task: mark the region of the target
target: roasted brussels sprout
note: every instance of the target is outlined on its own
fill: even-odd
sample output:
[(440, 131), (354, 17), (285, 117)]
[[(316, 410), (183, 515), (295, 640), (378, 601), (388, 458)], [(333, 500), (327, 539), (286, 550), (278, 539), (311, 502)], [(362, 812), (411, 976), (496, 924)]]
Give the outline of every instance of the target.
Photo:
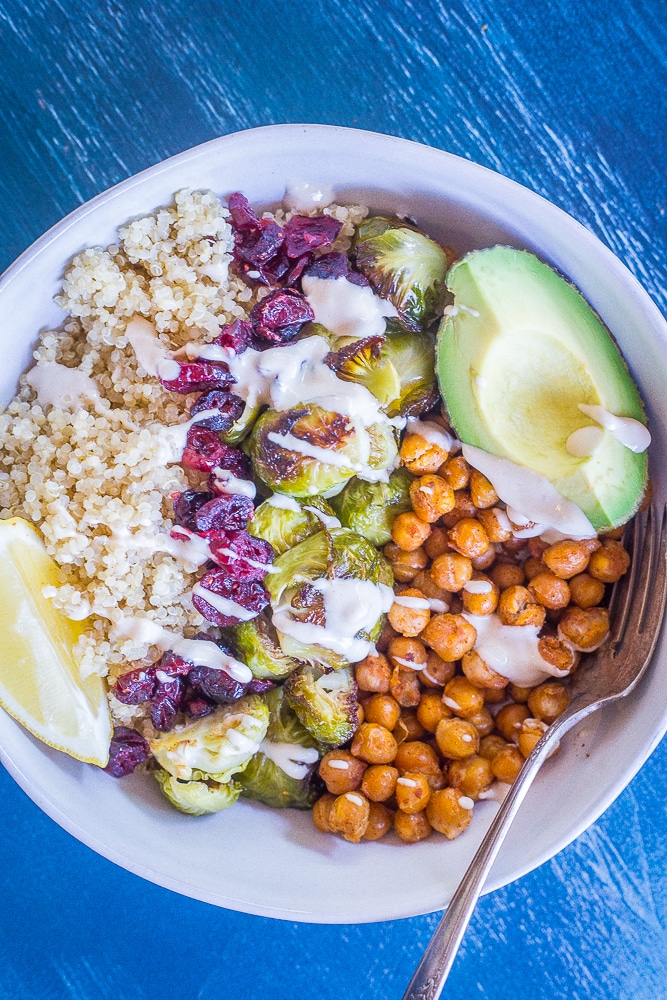
[(342, 492), (332, 499), (332, 504), (344, 526), (363, 536), (375, 546), (382, 546), (390, 541), (393, 522), (398, 514), (412, 509), (409, 493), (410, 486), (415, 478), (404, 468), (399, 468), (392, 473), (388, 483), (367, 483), (355, 477), (347, 483)]
[(441, 313), (446, 297), (445, 276), (448, 267), (447, 256), (439, 245), (406, 222), (383, 217), (373, 217), (361, 222), (355, 237), (354, 252), (357, 267), (379, 295), (390, 300), (395, 307), (403, 324), (408, 330), (417, 331), (426, 327)]
[(246, 402), (242, 414), (233, 424), (229, 430), (221, 434), (222, 440), (227, 444), (234, 445), (242, 441), (249, 433), (261, 410), (260, 404)]
[(249, 763), (239, 780), (243, 795), (260, 801), (274, 807), (310, 808), (318, 794), (316, 775), (316, 764), (321, 754), (312, 735), (302, 725), (286, 699), (282, 688), (276, 688), (264, 696), (270, 711), (270, 720), (267, 735), (259, 750)]
[(204, 776), (220, 783), (225, 783), (244, 768), (259, 747), (266, 734), (269, 718), (269, 709), (260, 696), (252, 695), (242, 698), (233, 704), (216, 709), (213, 713), (185, 726), (177, 727), (165, 735), (150, 741), (150, 749), (160, 765), (178, 780), (187, 781)]
[(316, 496), (300, 502), (291, 497), (275, 495), (265, 501), (256, 509), (247, 529), (249, 533), (270, 543), (276, 555), (280, 555), (309, 536), (318, 532), (324, 527), (339, 526), (332, 508), (325, 500)]
[(311, 536), (276, 559), (266, 582), (274, 611), (273, 620), (283, 652), (294, 658), (321, 667), (337, 669), (363, 658), (381, 629), (383, 612), (390, 606), (392, 575), (388, 563), (369, 541), (352, 531), (338, 527)]
[(255, 677), (264, 678), (281, 679), (285, 677), (300, 665), (300, 661), (284, 653), (280, 646), (277, 633), (271, 621), (271, 616), (263, 611), (260, 615), (248, 621), (240, 623), (227, 631), (234, 646), (239, 659), (249, 667)]
[(309, 404), (290, 410), (267, 410), (259, 417), (248, 440), (247, 450), (257, 477), (273, 490), (295, 497), (332, 496), (355, 474), (371, 480), (386, 478), (388, 469), (394, 468), (397, 452), (397, 445), (391, 425), (376, 423), (366, 428), (362, 421)]
[(300, 721), (318, 742), (330, 748), (339, 746), (351, 739), (357, 728), (358, 720), (357, 688), (351, 667), (327, 674), (314, 667), (303, 667), (291, 674), (284, 686), (285, 697)]
[(241, 787), (234, 782), (219, 783), (210, 781), (198, 780), (181, 781), (165, 770), (159, 769), (154, 775), (163, 793), (169, 802), (180, 811), (193, 815), (202, 815), (214, 813), (233, 805), (237, 800), (241, 792)]

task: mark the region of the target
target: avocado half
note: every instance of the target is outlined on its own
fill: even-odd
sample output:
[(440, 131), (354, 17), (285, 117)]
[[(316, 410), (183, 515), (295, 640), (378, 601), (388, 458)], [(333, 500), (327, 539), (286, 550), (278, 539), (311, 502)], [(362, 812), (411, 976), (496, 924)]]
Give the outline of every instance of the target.
[(599, 405), (615, 416), (629, 417), (647, 424), (641, 396), (611, 335), (579, 292), (546, 264), (528, 252), (500, 246), (469, 253), (451, 267), (446, 280), (455, 304), (440, 325), (437, 348), (437, 370), (440, 387), (452, 424), (461, 441), (545, 475), (561, 495), (579, 505), (597, 531), (606, 531), (627, 521), (639, 507), (647, 485), (648, 461), (646, 452), (633, 453), (606, 429), (592, 453), (581, 458), (569, 453), (566, 444), (573, 431), (597, 424), (579, 409), (579, 404)]

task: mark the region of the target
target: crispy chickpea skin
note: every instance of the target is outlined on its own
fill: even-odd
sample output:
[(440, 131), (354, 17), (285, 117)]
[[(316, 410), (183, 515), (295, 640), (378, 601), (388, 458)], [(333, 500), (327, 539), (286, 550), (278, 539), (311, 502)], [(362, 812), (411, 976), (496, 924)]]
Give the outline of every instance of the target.
[(588, 566), (588, 573), (597, 580), (605, 584), (610, 584), (615, 582), (628, 571), (630, 563), (630, 557), (620, 541), (612, 540), (604, 540), (600, 548), (592, 553)]
[(480, 744), (480, 737), (475, 725), (468, 720), (458, 718), (443, 719), (438, 725), (435, 734), (438, 747), (443, 756), (452, 760), (468, 757), (478, 752)]
[(404, 636), (413, 637), (419, 635), (430, 619), (431, 615), (430, 609), (423, 593), (416, 588), (409, 588), (402, 591), (395, 600), (388, 613), (388, 619), (394, 630)]
[(429, 523), (421, 519), (416, 513), (408, 511), (397, 515), (393, 523), (391, 531), (392, 539), (399, 548), (409, 552), (419, 549), (430, 534), (432, 529)]
[(353, 756), (348, 750), (337, 750), (329, 751), (321, 760), (319, 767), (319, 774), (326, 786), (328, 791), (334, 795), (339, 795), (345, 792), (354, 790), (360, 786), (367, 764)]
[(460, 454), (449, 459), (440, 473), (449, 485), (456, 491), (464, 489), (469, 486), (472, 471), (471, 467), (463, 456)]
[(546, 613), (545, 607), (535, 602), (529, 590), (521, 585), (508, 588), (500, 594), (498, 606), (498, 614), (502, 623), (506, 625), (514, 626), (531, 625), (539, 628), (544, 624)]
[(548, 728), (546, 723), (538, 719), (528, 718), (523, 723), (518, 735), (518, 743), (519, 749), (524, 757), (528, 757)]
[(330, 793), (324, 793), (315, 803), (313, 807), (313, 820), (317, 829), (325, 833), (333, 833), (334, 831), (330, 823), (331, 810), (335, 801), (335, 796)]
[(432, 828), (427, 819), (425, 811), (412, 814), (406, 813), (401, 810), (397, 810), (394, 817), (394, 829), (398, 837), (403, 841), (407, 843), (415, 843), (428, 837), (432, 833)]
[(425, 475), (415, 480), (410, 487), (410, 498), (414, 512), (425, 522), (432, 523), (438, 520), (441, 515), (450, 511), (455, 505), (454, 489), (439, 475)]
[(545, 722), (548, 726), (559, 717), (569, 704), (569, 694), (566, 688), (560, 683), (554, 681), (541, 684), (532, 691), (528, 699), (528, 708), (532, 714), (533, 718)]
[(558, 625), (558, 637), (580, 652), (592, 652), (600, 646), (607, 636), (609, 631), (609, 614), (607, 609), (602, 607), (595, 607), (584, 609), (574, 606), (570, 606), (563, 612)]
[(370, 810), (370, 803), (363, 795), (356, 791), (344, 793), (335, 798), (329, 814), (329, 825), (333, 831), (339, 833), (349, 842), (358, 843), (362, 838), (368, 826)]
[(460, 554), (471, 559), (485, 554), (489, 548), (489, 540), (483, 525), (476, 519), (463, 517), (449, 531), (448, 538), (450, 546)]
[(545, 661), (562, 671), (572, 672), (578, 664), (580, 657), (578, 652), (567, 642), (560, 639), (554, 635), (541, 635), (538, 640), (538, 652)]
[(418, 677), (415, 671), (397, 666), (392, 675), (392, 679), (390, 683), (390, 691), (393, 697), (402, 708), (415, 708), (419, 703), (421, 695), (421, 690)]
[(472, 578), (473, 568), (470, 559), (456, 552), (446, 552), (434, 560), (430, 570), (431, 576), (436, 585), (446, 592), (453, 593), (459, 592)]
[(588, 548), (583, 542), (569, 539), (564, 539), (553, 544), (546, 549), (542, 556), (542, 560), (555, 575), (566, 580), (586, 570), (590, 559), (590, 553)]
[(399, 745), (405, 742), (412, 741), (420, 741), (426, 732), (417, 718), (416, 713), (411, 711), (402, 710), (399, 720), (394, 730), (394, 735)]
[(447, 773), (449, 784), (474, 800), (478, 799), (479, 795), (490, 787), (494, 779), (491, 763), (485, 758), (479, 755), (474, 755), (463, 759), (453, 761), (449, 766)]
[(453, 788), (447, 788), (433, 793), (426, 809), (426, 816), (431, 826), (451, 840), (462, 834), (471, 822), (474, 802), (457, 789)]
[(376, 723), (383, 726), (390, 731), (393, 730), (400, 716), (400, 706), (391, 694), (383, 694), (379, 693), (371, 696), (364, 704), (365, 721), (369, 723)]
[(358, 729), (354, 737), (351, 747), (351, 753), (370, 764), (380, 764), (391, 763), (394, 759), (397, 749), (396, 740), (390, 731), (383, 726), (373, 723), (363, 723)]
[(527, 588), (535, 601), (550, 609), (556, 609), (565, 608), (570, 601), (570, 590), (567, 582), (563, 579), (550, 572), (543, 572), (532, 578)]
[(446, 460), (449, 453), (437, 443), (431, 443), (418, 433), (407, 433), (402, 442), (399, 454), (402, 463), (409, 471), (418, 476), (431, 473), (436, 473)]
[(449, 662), (459, 660), (464, 654), (472, 649), (477, 637), (476, 629), (461, 615), (446, 613), (434, 615), (421, 635), (423, 642), (435, 651), (441, 659)]
[(384, 693), (388, 692), (392, 671), (392, 667), (387, 657), (381, 654), (369, 654), (365, 659), (356, 664), (356, 681), (360, 690), (364, 691)]
[(409, 814), (420, 812), (426, 807), (431, 795), (431, 790), (425, 775), (420, 772), (404, 772), (397, 780), (395, 793), (397, 806), (402, 811)]
[(366, 797), (373, 802), (383, 802), (389, 799), (394, 794), (399, 773), (396, 767), (389, 765), (371, 765), (365, 771), (361, 785), (361, 790)]
[(443, 703), (452, 710), (457, 717), (467, 718), (476, 714), (484, 706), (484, 695), (482, 691), (465, 677), (456, 674), (445, 686), (443, 696)]
[(582, 573), (572, 578), (569, 582), (570, 593), (572, 602), (579, 607), (586, 609), (600, 604), (604, 597), (605, 591), (605, 584), (600, 580), (595, 578), (588, 573)]
[(381, 803), (377, 802), (371, 802), (369, 806), (369, 818), (367, 827), (363, 835), (363, 840), (375, 841), (380, 839), (386, 835), (392, 827), (393, 823), (393, 812)]
[(498, 501), (499, 497), (489, 480), (481, 473), (474, 468), (471, 472), (469, 487), (470, 489), (471, 498), (475, 507), (483, 509), (492, 508)]

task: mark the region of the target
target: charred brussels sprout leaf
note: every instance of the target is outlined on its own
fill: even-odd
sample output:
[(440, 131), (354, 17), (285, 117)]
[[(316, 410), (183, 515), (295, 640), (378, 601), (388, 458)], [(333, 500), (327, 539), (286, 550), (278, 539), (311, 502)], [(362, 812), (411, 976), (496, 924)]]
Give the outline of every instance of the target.
[(280, 555), (309, 536), (322, 530), (323, 525), (327, 525), (335, 515), (331, 506), (320, 497), (314, 497), (298, 502), (295, 498), (277, 498), (279, 507), (271, 497), (257, 508), (248, 526), (248, 532), (255, 537), (263, 539), (270, 543), (276, 555)]
[(299, 666), (301, 662), (284, 653), (279, 644), (277, 633), (271, 622), (271, 616), (264, 612), (249, 621), (239, 623), (228, 631), (239, 659), (249, 667), (255, 677), (262, 678), (282, 679)]
[(409, 490), (414, 478), (406, 469), (400, 468), (392, 473), (388, 483), (368, 483), (356, 478), (350, 480), (341, 493), (333, 499), (332, 504), (344, 526), (363, 536), (375, 546), (382, 546), (391, 540), (391, 531), (394, 519), (400, 513), (411, 510)]
[(165, 770), (159, 769), (154, 775), (164, 795), (171, 804), (180, 811), (196, 816), (216, 813), (234, 804), (237, 800), (241, 792), (241, 787), (233, 782), (224, 783), (210, 782), (194, 780), (184, 781), (179, 780)]
[(251, 757), (256, 753), (267, 731), (269, 719), (269, 709), (261, 697), (253, 695), (242, 698), (231, 705), (219, 708), (209, 715), (185, 726), (177, 727), (163, 736), (150, 741), (150, 749), (160, 765), (178, 780), (189, 781), (199, 773), (220, 783), (226, 783), (246, 766)]
[(230, 429), (221, 435), (222, 439), (226, 444), (235, 445), (244, 439), (249, 433), (260, 412), (261, 407), (259, 405), (246, 403), (243, 411), (241, 415), (233, 424)]
[(302, 667), (288, 678), (284, 687), (286, 699), (302, 723), (318, 742), (329, 747), (339, 746), (351, 739), (357, 729), (358, 721), (357, 689), (352, 670), (348, 667), (333, 673), (326, 674), (314, 667)]
[(366, 387), (378, 400), (382, 406), (389, 406), (401, 397), (401, 381), (396, 368), (383, 352), (385, 336), (373, 336), (354, 341), (329, 353), (324, 360), (340, 379), (357, 383)]
[(428, 325), (441, 313), (446, 296), (445, 276), (448, 266), (446, 254), (437, 243), (406, 223), (382, 217), (373, 217), (361, 223), (356, 234), (354, 251), (357, 267), (370, 282), (376, 292), (393, 303), (404, 326), (410, 330), (417, 331)]

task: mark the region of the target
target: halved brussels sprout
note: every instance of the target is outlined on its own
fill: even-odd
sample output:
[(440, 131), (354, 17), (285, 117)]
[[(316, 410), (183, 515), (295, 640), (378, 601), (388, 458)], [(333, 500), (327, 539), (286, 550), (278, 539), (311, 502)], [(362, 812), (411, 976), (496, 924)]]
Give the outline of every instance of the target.
[(259, 747), (266, 734), (269, 720), (269, 710), (262, 698), (256, 695), (247, 696), (228, 706), (220, 707), (211, 714), (150, 741), (151, 752), (162, 767), (177, 779), (190, 782), (198, 772), (220, 783), (225, 783), (244, 768)]
[(247, 529), (251, 535), (269, 542), (277, 555), (280, 555), (309, 536), (318, 532), (335, 516), (334, 511), (330, 505), (320, 497), (316, 496), (300, 502), (293, 498), (277, 497), (278, 506), (272, 497), (267, 499), (256, 509)]
[(248, 440), (247, 450), (258, 478), (275, 491), (295, 497), (330, 496), (339, 491), (347, 480), (356, 474), (374, 480), (386, 477), (386, 470), (394, 467), (397, 455), (397, 445), (391, 426), (376, 424), (365, 427), (362, 421), (309, 404), (296, 409), (279, 411), (268, 409), (259, 417)]
[(344, 526), (363, 536), (375, 546), (383, 546), (391, 540), (391, 530), (395, 517), (400, 513), (411, 510), (409, 490), (415, 477), (404, 468), (399, 468), (391, 474), (388, 483), (367, 483), (355, 477), (347, 483), (342, 492), (332, 499), (332, 504)]
[(318, 741), (328, 747), (340, 746), (352, 738), (358, 726), (357, 688), (352, 669), (348, 667), (328, 674), (314, 667), (303, 667), (291, 674), (284, 686), (285, 697), (301, 722)]
[(251, 404), (246, 402), (244, 409), (241, 415), (227, 432), (221, 434), (221, 439), (227, 444), (234, 445), (242, 441), (249, 433), (261, 410), (261, 405), (254, 403)]
[(240, 623), (227, 631), (235, 648), (238, 658), (249, 667), (255, 677), (262, 678), (282, 679), (299, 666), (301, 662), (283, 652), (278, 640), (278, 635), (272, 623), (270, 614), (264, 612), (249, 621)]
[(227, 808), (236, 802), (241, 792), (241, 787), (234, 782), (220, 783), (195, 780), (181, 781), (165, 770), (159, 769), (154, 775), (164, 795), (171, 804), (180, 811), (196, 816), (215, 813)]
[(354, 243), (354, 253), (357, 267), (379, 295), (390, 300), (395, 307), (404, 326), (409, 330), (418, 331), (431, 323), (442, 311), (446, 296), (445, 276), (448, 268), (447, 255), (437, 243), (406, 222), (383, 217), (372, 217), (359, 224)]

